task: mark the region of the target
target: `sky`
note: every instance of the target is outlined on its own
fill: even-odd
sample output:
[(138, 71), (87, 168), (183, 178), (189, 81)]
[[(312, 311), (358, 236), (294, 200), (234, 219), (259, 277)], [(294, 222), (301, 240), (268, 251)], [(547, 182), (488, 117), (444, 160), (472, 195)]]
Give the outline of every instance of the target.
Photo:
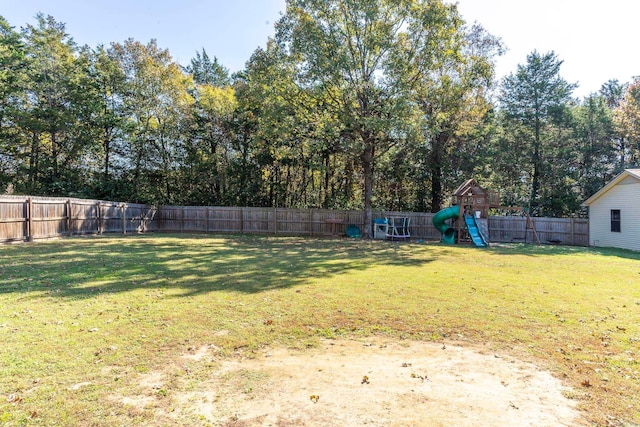
[(542, 54), (553, 50), (562, 62), (560, 73), (568, 82), (580, 84), (574, 95), (581, 98), (599, 90), (601, 85), (611, 79), (616, 79), (622, 82), (631, 82), (634, 76), (640, 76), (640, 56), (635, 46), (640, 34), (637, 22), (640, 15), (640, 1), (636, 0), (459, 0), (459, 11), (468, 23), (477, 21), (490, 33), (501, 38), (509, 51), (497, 61), (497, 74), (502, 77), (516, 71), (518, 64), (525, 64), (527, 55), (535, 50)]
[(187, 66), (191, 59), (204, 48), (210, 57), (216, 56), (223, 65), (233, 71), (241, 70), (256, 48), (266, 46), (267, 38), (274, 35), (274, 23), (280, 18), (280, 12), (285, 10), (285, 0), (45, 0), (0, 0), (0, 14), (16, 29), (36, 22), (35, 15), (39, 12), (52, 16), (59, 22), (65, 23), (67, 32), (77, 44), (94, 47), (100, 44), (108, 45), (112, 42), (122, 42), (131, 37), (144, 44), (155, 38), (159, 47), (168, 49), (175, 61)]
[[(197, 52), (204, 48), (211, 57), (216, 56), (221, 64), (233, 71), (241, 70), (256, 48), (265, 46), (268, 38), (274, 34), (273, 25), (285, 8), (285, 0), (9, 0), (0, 0), (0, 14), (16, 29), (35, 22), (34, 16), (39, 12), (51, 15), (59, 22), (65, 23), (67, 31), (80, 46), (86, 44), (92, 47), (123, 41), (130, 37), (144, 43), (155, 37), (159, 47), (168, 49), (177, 62), (187, 65)], [(518, 64), (526, 64), (526, 55), (536, 50), (542, 54), (553, 50), (563, 62), (560, 73), (568, 82), (580, 84), (574, 95), (581, 98), (599, 90), (601, 85), (612, 78), (623, 82), (630, 82), (634, 76), (640, 75), (640, 56), (637, 51), (638, 28), (636, 20), (640, 13), (640, 0), (458, 0), (458, 7), (464, 19), (469, 23), (478, 22), (493, 35), (500, 37), (508, 51), (496, 61), (498, 78), (516, 71)]]

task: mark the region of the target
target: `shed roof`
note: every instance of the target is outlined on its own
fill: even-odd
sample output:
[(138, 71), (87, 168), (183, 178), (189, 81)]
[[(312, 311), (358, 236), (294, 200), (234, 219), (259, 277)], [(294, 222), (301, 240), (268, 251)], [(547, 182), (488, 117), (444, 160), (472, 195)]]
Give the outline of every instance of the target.
[(583, 206), (588, 206), (607, 192), (621, 181), (627, 177), (631, 177), (636, 179), (640, 184), (640, 169), (626, 169), (621, 173), (614, 178), (608, 183), (598, 191), (581, 204)]

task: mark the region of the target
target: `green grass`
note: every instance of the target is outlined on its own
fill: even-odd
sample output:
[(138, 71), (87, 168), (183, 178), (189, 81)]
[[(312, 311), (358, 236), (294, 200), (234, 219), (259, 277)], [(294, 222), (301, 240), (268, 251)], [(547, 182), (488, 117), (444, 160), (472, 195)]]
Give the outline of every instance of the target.
[[(0, 247), (0, 425), (101, 425), (180, 424), (172, 419), (158, 419), (152, 409), (135, 409), (113, 396), (133, 396), (139, 388), (139, 374), (173, 364), (182, 355), (214, 343), (220, 356), (247, 355), (266, 345), (281, 345), (302, 348), (316, 345), (320, 338), (384, 336), (405, 340), (462, 341), (536, 361), (574, 388), (572, 393), (594, 424), (640, 422), (640, 253), (550, 246), (504, 246), (481, 250), (470, 247), (366, 241), (244, 236), (145, 235), (122, 238), (106, 237), (81, 238)], [(179, 404), (171, 398), (174, 392), (190, 390), (217, 368), (214, 362), (192, 362), (186, 370), (177, 364), (171, 381), (153, 395), (159, 406)]]

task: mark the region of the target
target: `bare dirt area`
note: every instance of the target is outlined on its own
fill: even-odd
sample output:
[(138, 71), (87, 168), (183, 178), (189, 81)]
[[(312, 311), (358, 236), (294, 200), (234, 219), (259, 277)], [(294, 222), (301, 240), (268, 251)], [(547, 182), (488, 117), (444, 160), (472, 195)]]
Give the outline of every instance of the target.
[[(325, 340), (316, 348), (297, 350), (283, 348), (263, 349), (251, 358), (217, 358), (208, 346), (182, 358), (191, 362), (207, 360), (216, 362), (216, 369), (194, 387), (172, 392), (172, 412), (163, 414), (180, 424), (187, 418), (205, 425), (232, 426), (395, 426), (585, 426), (575, 401), (565, 397), (573, 393), (549, 373), (532, 364), (509, 357), (457, 345), (371, 339), (371, 341)], [(152, 372), (139, 383), (156, 389), (164, 387), (162, 375)], [(120, 401), (130, 405), (136, 401), (129, 396)], [(138, 399), (140, 406), (148, 404), (148, 400)], [(163, 406), (155, 403), (155, 410), (162, 411)]]

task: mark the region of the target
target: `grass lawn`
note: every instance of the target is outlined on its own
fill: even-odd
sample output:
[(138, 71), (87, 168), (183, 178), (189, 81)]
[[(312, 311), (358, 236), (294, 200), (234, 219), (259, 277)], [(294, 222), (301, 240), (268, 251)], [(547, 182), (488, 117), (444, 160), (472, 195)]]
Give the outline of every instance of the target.
[[(463, 246), (257, 236), (153, 235), (79, 238), (0, 247), (0, 425), (140, 425), (155, 422), (152, 411), (131, 407), (112, 397), (132, 395), (140, 375), (212, 342), (221, 356), (249, 355), (266, 345), (304, 348), (316, 346), (321, 338), (384, 336), (400, 340), (419, 340), (484, 345), (540, 364), (573, 388), (572, 396), (595, 425), (640, 424), (640, 254), (627, 251), (546, 246), (509, 246), (478, 249)], [(158, 404), (177, 405), (171, 394), (193, 388), (216, 368), (215, 363), (193, 363), (189, 369), (176, 371), (168, 386), (157, 391)]]

